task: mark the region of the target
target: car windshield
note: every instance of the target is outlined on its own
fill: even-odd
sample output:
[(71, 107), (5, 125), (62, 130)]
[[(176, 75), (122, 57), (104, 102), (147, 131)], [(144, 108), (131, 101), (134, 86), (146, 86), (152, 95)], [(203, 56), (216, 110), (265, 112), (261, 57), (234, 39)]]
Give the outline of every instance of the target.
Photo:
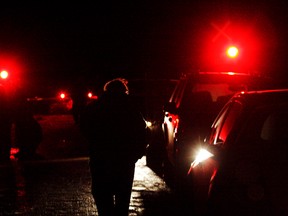
[(273, 110), (268, 116), (264, 122), (260, 135), (263, 140), (279, 140), (285, 142), (287, 141), (288, 137), (288, 123), (287, 125), (288, 119), (288, 106), (286, 103), (285, 105), (281, 105), (276, 109), (278, 110)]
[(192, 90), (193, 93), (196, 94), (199, 92), (209, 92), (211, 96), (212, 101), (215, 102), (218, 100), (221, 100), (221, 97), (229, 95), (229, 96), (234, 94), (236, 92), (232, 90), (228, 84), (223, 83), (221, 84), (195, 84), (193, 89)]
[(196, 83), (189, 88), (187, 88), (183, 97), (180, 109), (182, 115), (185, 122), (189, 123), (190, 125), (197, 124), (197, 127), (208, 127), (213, 121), (217, 115), (217, 114), (227, 101), (233, 96), (235, 92), (231, 89), (229, 85), (225, 83), (211, 84)]

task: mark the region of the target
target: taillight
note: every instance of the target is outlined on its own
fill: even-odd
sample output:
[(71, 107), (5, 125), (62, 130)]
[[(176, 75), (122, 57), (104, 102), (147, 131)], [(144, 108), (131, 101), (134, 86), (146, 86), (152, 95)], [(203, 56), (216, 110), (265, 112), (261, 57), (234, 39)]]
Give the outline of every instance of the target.
[(87, 95), (88, 98), (91, 99), (98, 99), (98, 96), (93, 94), (92, 92), (88, 92)]
[(87, 96), (89, 97), (87, 98), (92, 98), (93, 95), (92, 92), (88, 92)]
[(60, 99), (65, 99), (66, 98), (66, 94), (62, 92), (63, 93), (60, 93), (59, 97), (60, 95)]

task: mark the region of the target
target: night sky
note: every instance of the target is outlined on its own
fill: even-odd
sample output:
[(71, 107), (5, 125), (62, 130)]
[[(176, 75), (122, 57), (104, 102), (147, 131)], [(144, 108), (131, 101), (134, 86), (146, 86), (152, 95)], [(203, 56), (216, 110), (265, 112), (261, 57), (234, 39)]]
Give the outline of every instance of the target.
[[(82, 77), (91, 80), (105, 80), (119, 76), (128, 78), (177, 78), (182, 72), (196, 70), (215, 69), (215, 62), (219, 63), (216, 52), (210, 51), (222, 46), (230, 40), (246, 46), (246, 59), (243, 64), (248, 71), (257, 71), (261, 73), (284, 76), (288, 68), (287, 59), (287, 38), (288, 8), (285, 1), (230, 1), (226, 0), (218, 1), (166, 1), (120, 1), (105, 1), (105, 3), (77, 3), (61, 4), (35, 3), (31, 5), (15, 5), (11, 7), (2, 7), (0, 17), (0, 63), (7, 61), (14, 62), (12, 68), (18, 71), (22, 79), (73, 80)], [(224, 34), (217, 35), (226, 24)]]

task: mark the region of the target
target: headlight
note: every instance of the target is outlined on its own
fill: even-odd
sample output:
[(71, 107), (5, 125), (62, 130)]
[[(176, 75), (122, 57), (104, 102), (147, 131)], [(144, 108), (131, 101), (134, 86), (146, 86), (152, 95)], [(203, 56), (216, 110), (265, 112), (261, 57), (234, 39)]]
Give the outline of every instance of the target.
[(152, 122), (148, 121), (144, 121), (146, 122), (146, 125), (148, 128), (152, 126)]
[(214, 155), (207, 150), (203, 148), (200, 148), (198, 152), (196, 154), (195, 160), (192, 162), (189, 170), (188, 173), (189, 174), (193, 168), (194, 168), (200, 163), (214, 156)]

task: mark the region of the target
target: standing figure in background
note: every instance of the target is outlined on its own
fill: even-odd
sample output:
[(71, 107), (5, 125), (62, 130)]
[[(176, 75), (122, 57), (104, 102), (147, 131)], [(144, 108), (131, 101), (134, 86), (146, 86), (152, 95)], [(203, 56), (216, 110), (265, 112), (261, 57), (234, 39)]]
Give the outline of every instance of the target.
[(92, 179), (92, 193), (98, 210), (99, 216), (128, 216), (130, 200), (134, 175), (135, 165), (136, 161), (144, 155), (147, 143), (146, 138), (146, 124), (141, 114), (132, 101), (128, 94), (128, 90), (127, 81), (121, 78), (117, 78), (106, 83), (104, 87), (104, 94), (96, 101), (91, 102), (86, 108), (81, 119), (80, 126), (90, 145), (90, 168)]

